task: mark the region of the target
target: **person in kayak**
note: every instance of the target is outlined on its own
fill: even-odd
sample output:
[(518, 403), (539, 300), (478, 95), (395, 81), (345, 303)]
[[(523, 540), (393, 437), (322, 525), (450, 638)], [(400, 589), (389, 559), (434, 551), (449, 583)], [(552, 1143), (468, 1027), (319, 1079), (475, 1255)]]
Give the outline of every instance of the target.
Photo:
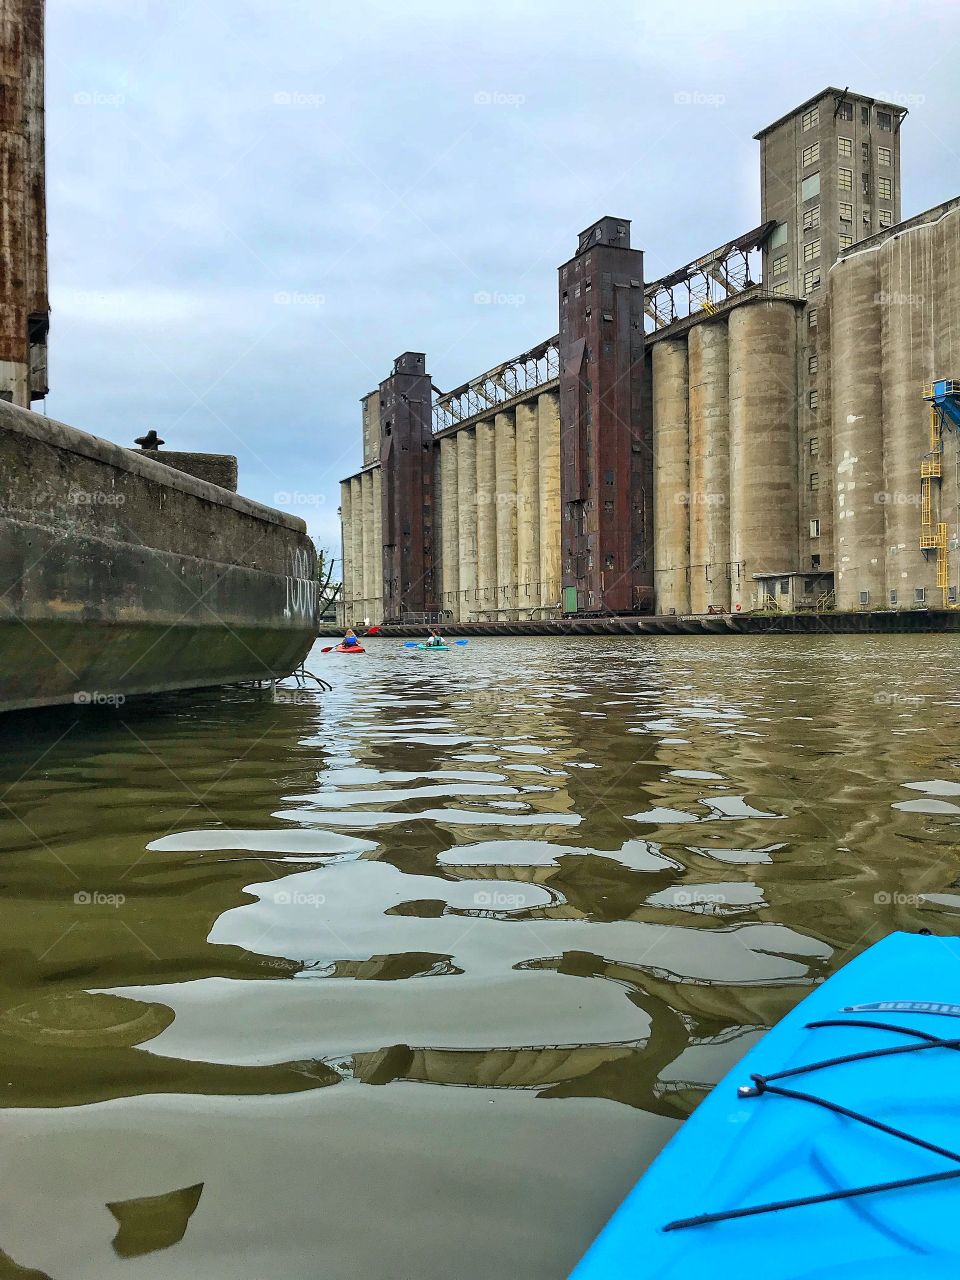
[(445, 642), (436, 628), (430, 628), (429, 635), (425, 643), (427, 647), (445, 647)]
[(343, 647), (348, 648), (358, 646), (359, 642), (352, 628), (348, 628), (341, 643)]

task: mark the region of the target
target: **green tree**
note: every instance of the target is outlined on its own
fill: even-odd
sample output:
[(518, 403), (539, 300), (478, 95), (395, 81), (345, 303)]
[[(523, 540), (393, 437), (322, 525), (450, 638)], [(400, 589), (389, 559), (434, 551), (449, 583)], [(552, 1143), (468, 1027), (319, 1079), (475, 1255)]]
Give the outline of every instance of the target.
[(331, 550), (317, 546), (317, 565), (318, 599), (317, 616), (321, 620), (334, 611), (335, 607), (341, 596), (343, 582), (335, 580), (336, 561)]

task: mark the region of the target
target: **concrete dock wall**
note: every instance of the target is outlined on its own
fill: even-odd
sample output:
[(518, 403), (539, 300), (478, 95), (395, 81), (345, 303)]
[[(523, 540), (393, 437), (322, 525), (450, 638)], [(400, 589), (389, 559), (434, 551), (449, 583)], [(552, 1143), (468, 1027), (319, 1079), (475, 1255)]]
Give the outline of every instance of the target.
[(316, 636), (316, 555), (303, 522), (92, 436), (5, 403), (0, 403), (0, 704), (2, 710), (122, 695), (271, 678), (289, 673), (304, 659)]

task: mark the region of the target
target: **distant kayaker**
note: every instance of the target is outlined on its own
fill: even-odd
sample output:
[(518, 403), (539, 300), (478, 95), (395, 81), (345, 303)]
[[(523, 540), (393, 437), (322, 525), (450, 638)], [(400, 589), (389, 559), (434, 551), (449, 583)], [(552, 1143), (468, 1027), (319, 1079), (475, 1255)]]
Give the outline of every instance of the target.
[(439, 632), (436, 628), (430, 628), (428, 638), (426, 642), (427, 647), (445, 647), (445, 642)]
[(359, 642), (353, 629), (348, 628), (344, 636), (342, 643), (342, 647), (349, 648), (358, 646)]

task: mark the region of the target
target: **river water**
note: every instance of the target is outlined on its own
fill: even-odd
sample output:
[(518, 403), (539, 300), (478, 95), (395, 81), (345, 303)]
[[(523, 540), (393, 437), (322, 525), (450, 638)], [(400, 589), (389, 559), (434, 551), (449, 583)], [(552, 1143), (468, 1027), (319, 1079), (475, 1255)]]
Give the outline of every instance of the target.
[(230, 691), (7, 718), (0, 727), (0, 934), (1, 1249), (17, 1263), (58, 1280), (119, 1277), (221, 1280), (561, 1279), (679, 1122), (760, 1034), (836, 966), (896, 927), (954, 934), (960, 926), (960, 680), (955, 639), (943, 636), (472, 640), (449, 653), (421, 653), (381, 639), (364, 656), (313, 655), (309, 665), (335, 684), (333, 693)]

